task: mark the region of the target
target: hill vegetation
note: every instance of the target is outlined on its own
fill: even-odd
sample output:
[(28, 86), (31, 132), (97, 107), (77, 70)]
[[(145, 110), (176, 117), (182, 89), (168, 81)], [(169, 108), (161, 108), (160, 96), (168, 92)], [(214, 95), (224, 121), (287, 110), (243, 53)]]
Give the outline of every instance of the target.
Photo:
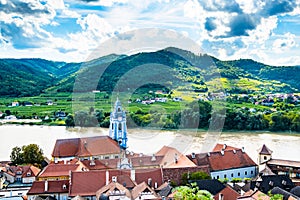
[[(109, 114), (111, 110), (112, 94), (121, 93), (122, 102), (129, 102), (127, 107), (128, 117), (127, 121), (129, 127), (142, 126), (170, 129), (186, 128), (190, 127), (204, 129), (209, 127), (214, 110), (212, 101), (222, 101), (226, 103), (223, 107), (226, 111), (226, 117), (224, 123), (224, 128), (230, 130), (257, 130), (300, 131), (299, 98), (300, 85), (299, 66), (282, 67), (270, 66), (251, 60), (244, 59), (231, 61), (222, 61), (207, 55), (196, 55), (190, 52), (174, 48), (168, 48), (156, 52), (140, 53), (128, 56), (124, 55), (110, 55), (86, 62), (77, 63), (54, 62), (41, 59), (0, 59), (0, 79), (2, 84), (0, 88), (0, 117), (15, 115), (21, 119), (34, 118), (42, 119), (44, 123), (60, 125), (102, 126), (106, 128), (109, 124)], [(14, 101), (18, 102), (20, 106), (11, 106)], [(149, 106), (153, 100), (157, 101), (154, 106)], [(91, 107), (90, 102), (94, 103)]]

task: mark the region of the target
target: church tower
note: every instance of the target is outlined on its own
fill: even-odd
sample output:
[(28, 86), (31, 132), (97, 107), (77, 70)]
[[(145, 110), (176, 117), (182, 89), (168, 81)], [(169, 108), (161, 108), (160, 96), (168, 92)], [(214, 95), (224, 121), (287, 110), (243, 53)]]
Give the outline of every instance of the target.
[(126, 119), (126, 115), (125, 111), (122, 110), (122, 106), (121, 103), (117, 97), (117, 99), (115, 103), (113, 112), (111, 112), (110, 117), (109, 136), (116, 141), (117, 141), (122, 149), (126, 149), (127, 147), (127, 134)]

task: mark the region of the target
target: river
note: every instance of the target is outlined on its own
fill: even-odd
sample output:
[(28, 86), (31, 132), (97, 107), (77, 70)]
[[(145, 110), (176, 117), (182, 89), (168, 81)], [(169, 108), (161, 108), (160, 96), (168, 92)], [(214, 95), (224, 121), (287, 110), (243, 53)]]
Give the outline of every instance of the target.
[[(67, 129), (62, 126), (40, 126), (18, 125), (10, 125), (6, 124), (0, 126), (1, 141), (0, 146), (0, 160), (2, 161), (9, 160), (10, 152), (13, 147), (27, 145), (33, 143), (38, 144), (43, 150), (46, 157), (50, 158), (56, 139), (68, 138), (85, 137), (101, 135), (108, 135), (108, 129), (100, 128), (77, 128)], [(257, 160), (257, 149), (266, 144), (273, 152), (273, 158), (295, 160), (300, 161), (300, 134), (265, 132), (224, 132), (218, 136), (214, 136), (210, 144), (220, 143), (242, 148), (243, 146), (250, 157), (255, 161)], [(190, 130), (170, 131), (139, 129), (128, 129), (128, 142), (129, 150), (138, 153), (151, 154), (159, 150), (164, 145), (168, 145), (176, 148), (186, 154), (193, 152), (198, 153), (203, 150), (203, 143), (208, 144), (205, 132), (198, 132)]]

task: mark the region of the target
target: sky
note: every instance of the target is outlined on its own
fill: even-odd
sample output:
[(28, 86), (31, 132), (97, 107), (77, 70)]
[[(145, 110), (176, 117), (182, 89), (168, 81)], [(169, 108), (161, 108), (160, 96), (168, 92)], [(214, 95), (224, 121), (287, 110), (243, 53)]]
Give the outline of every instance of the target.
[(0, 0), (0, 58), (42, 58), (55, 61), (80, 62), (87, 60), (89, 56), (101, 43), (130, 31), (151, 28), (171, 30), (183, 35), (196, 43), (204, 54), (206, 53), (222, 60), (251, 59), (270, 65), (300, 65), (300, 56), (298, 52), (300, 41), (300, 0), (161, 0)]

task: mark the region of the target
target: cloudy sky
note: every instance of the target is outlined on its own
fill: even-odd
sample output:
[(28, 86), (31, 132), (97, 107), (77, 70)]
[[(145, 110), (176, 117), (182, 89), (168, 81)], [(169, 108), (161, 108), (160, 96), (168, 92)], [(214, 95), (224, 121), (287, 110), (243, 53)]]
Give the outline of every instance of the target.
[(30, 58), (34, 57), (71, 62), (77, 62), (86, 60), (91, 52), (105, 41), (128, 31), (145, 28), (156, 28), (173, 30), (195, 41), (203, 51), (220, 59), (227, 60), (243, 58), (249, 58), (271, 65), (300, 65), (300, 56), (298, 52), (300, 41), (300, 0), (177, 0), (0, 0), (0, 58)]

